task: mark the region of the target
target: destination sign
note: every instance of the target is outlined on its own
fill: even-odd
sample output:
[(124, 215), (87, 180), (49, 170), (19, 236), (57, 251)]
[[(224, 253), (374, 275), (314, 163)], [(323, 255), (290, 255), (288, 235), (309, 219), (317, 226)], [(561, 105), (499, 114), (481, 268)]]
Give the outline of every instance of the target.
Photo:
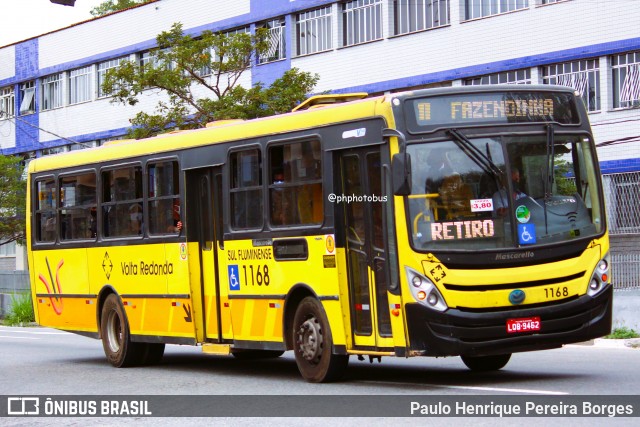
[(579, 124), (580, 120), (573, 95), (566, 93), (538, 92), (494, 92), (490, 93), (468, 93), (408, 100), (408, 115), (410, 128), (412, 124), (421, 131), (426, 127), (432, 128), (446, 126), (465, 126), (479, 124), (509, 124), (535, 122), (555, 122), (563, 124)]

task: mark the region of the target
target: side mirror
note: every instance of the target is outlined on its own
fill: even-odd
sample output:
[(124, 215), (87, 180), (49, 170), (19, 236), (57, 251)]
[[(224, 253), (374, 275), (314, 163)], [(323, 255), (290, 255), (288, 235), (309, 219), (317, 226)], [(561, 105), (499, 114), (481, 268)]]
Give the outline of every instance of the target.
[(382, 137), (395, 137), (398, 139), (399, 153), (394, 155), (392, 161), (392, 182), (394, 195), (403, 196), (411, 194), (411, 163), (410, 156), (406, 151), (406, 138), (403, 133), (395, 129), (389, 128), (385, 128), (382, 132)]
[(411, 161), (409, 153), (401, 153), (399, 154), (395, 154), (392, 159), (392, 181), (394, 194), (400, 196), (405, 196), (411, 194)]

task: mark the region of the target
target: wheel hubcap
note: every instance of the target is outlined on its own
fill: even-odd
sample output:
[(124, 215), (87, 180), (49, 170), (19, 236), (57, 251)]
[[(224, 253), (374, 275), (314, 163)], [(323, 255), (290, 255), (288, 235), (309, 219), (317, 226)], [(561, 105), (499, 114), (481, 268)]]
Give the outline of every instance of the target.
[(122, 331), (120, 319), (116, 312), (112, 311), (109, 315), (107, 324), (108, 344), (110, 349), (113, 353), (117, 353), (120, 349), (120, 345), (122, 338)]
[(323, 347), (323, 337), (321, 328), (318, 321), (314, 316), (301, 324), (297, 334), (297, 338), (298, 350), (304, 359), (315, 364), (319, 362)]

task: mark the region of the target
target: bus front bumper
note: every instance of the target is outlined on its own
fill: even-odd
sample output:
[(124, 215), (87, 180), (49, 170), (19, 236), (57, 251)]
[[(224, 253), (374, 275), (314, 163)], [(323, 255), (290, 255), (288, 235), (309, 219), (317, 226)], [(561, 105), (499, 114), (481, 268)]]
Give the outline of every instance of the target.
[[(501, 354), (555, 348), (571, 343), (581, 342), (609, 334), (611, 330), (613, 287), (611, 285), (594, 298), (585, 295), (573, 300), (543, 306), (495, 311), (473, 312), (456, 309), (450, 309), (444, 312), (436, 312), (416, 303), (406, 304), (406, 312), (411, 352), (429, 356), (455, 356), (459, 355), (478, 356)], [(507, 319), (529, 318), (540, 317), (540, 331), (521, 333), (507, 333)]]

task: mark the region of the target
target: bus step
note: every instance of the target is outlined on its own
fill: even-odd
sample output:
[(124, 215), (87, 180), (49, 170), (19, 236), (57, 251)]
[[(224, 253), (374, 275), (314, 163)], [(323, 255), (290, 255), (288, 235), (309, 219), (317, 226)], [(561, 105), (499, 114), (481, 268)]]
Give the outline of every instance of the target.
[(202, 345), (202, 349), (204, 354), (223, 355), (231, 355), (231, 344), (225, 344), (207, 343)]

